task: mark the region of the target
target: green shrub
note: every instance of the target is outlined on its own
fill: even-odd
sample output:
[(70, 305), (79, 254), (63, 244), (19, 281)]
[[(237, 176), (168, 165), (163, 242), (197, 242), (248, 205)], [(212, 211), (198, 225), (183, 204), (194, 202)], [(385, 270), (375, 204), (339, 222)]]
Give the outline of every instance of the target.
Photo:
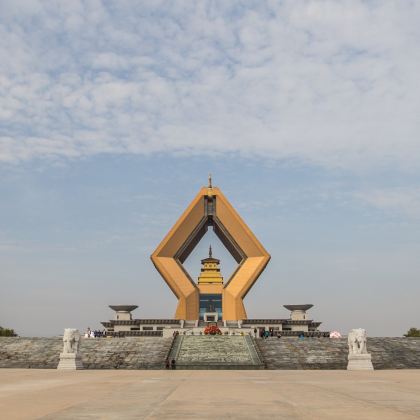
[(413, 327), (411, 328), (410, 328), (406, 334), (403, 335), (406, 337), (420, 337), (420, 329), (418, 329)]
[(0, 326), (0, 336), (5, 337), (13, 337), (17, 336), (13, 329), (4, 328)]

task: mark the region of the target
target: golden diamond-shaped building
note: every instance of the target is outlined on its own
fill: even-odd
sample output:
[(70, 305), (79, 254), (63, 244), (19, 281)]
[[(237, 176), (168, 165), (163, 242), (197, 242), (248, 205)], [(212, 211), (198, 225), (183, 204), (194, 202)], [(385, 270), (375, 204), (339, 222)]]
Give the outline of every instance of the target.
[[(154, 265), (178, 299), (178, 304), (175, 319), (196, 320), (203, 316), (203, 310), (209, 302), (224, 320), (247, 320), (246, 312), (242, 301), (270, 260), (270, 256), (224, 195), (219, 188), (212, 186), (210, 177), (208, 187), (203, 187), (150, 257)], [(210, 226), (239, 265), (227, 282), (217, 281), (207, 282), (203, 278), (197, 285), (182, 265), (207, 231)], [(209, 265), (217, 262), (207, 261)]]

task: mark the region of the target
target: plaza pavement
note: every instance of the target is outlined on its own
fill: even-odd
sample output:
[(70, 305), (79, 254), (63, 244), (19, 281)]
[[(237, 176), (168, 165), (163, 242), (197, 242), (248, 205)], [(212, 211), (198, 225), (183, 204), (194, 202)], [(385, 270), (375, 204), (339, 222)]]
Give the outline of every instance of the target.
[(180, 371), (135, 371), (103, 370), (70, 371), (17, 369), (0, 369), (0, 418), (5, 420), (20, 419), (185, 419), (327, 419), (352, 420), (379, 419), (383, 420), (420, 419), (420, 370), (386, 370), (371, 372), (319, 371)]

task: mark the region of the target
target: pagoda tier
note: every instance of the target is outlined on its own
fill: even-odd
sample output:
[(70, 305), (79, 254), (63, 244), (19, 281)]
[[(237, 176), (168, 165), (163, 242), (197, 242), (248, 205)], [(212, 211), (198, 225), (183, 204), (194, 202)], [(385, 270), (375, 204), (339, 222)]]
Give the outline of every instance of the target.
[(220, 260), (212, 257), (212, 249), (210, 245), (209, 250), (209, 257), (201, 260), (202, 267), (201, 272), (198, 278), (198, 285), (205, 284), (223, 284), (223, 278), (220, 271)]

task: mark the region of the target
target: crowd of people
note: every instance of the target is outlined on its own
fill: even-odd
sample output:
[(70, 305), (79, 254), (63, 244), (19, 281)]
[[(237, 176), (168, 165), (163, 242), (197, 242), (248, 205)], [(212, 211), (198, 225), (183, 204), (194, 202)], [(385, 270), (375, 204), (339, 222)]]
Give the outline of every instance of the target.
[(102, 330), (91, 330), (90, 327), (88, 327), (84, 335), (85, 338), (99, 338), (106, 337), (106, 331), (105, 329), (101, 331)]
[[(253, 333), (254, 331), (254, 337), (265, 338), (274, 337), (281, 338), (282, 336), (281, 331), (275, 331), (271, 328), (268, 330), (261, 328), (254, 328)], [(85, 338), (100, 338), (108, 336), (105, 329), (101, 330), (92, 330), (88, 327), (84, 335)], [(329, 336), (332, 338), (340, 338), (341, 334), (335, 331)], [(297, 336), (301, 341), (305, 337), (303, 332)], [(179, 331), (174, 331), (173, 336), (174, 338), (179, 335)], [(242, 331), (239, 335), (245, 335)], [(252, 331), (248, 335), (252, 335)], [(183, 333), (185, 336), (186, 332)]]
[(282, 335), (280, 331), (275, 332), (273, 328), (272, 330), (271, 328), (268, 330), (261, 328), (258, 331), (257, 328), (254, 328), (254, 335), (256, 339), (259, 336), (261, 338), (276, 337), (281, 338)]

